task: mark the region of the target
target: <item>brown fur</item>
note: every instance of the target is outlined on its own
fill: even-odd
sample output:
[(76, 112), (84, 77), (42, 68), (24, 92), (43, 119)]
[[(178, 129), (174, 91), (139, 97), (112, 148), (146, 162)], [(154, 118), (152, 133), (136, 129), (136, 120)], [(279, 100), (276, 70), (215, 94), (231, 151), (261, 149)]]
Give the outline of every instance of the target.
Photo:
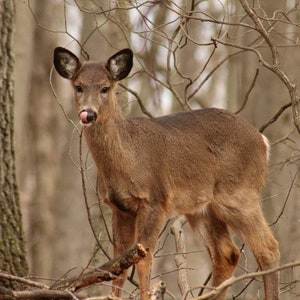
[[(127, 76), (132, 66), (132, 52), (128, 49), (122, 50), (110, 58), (107, 63), (87, 62), (81, 63), (74, 54), (63, 48), (56, 48), (54, 62), (57, 71), (64, 77), (70, 79), (75, 90), (75, 102), (78, 113), (89, 110), (97, 114), (97, 120), (84, 129), (87, 142), (98, 169), (100, 195), (112, 209), (112, 216), (114, 247), (114, 256), (119, 255), (137, 241), (150, 249), (150, 254), (143, 260), (137, 264), (142, 300), (148, 299), (148, 295), (153, 251), (160, 231), (167, 218), (174, 215), (185, 215), (195, 233), (203, 238), (212, 262), (212, 285), (217, 286), (233, 274), (239, 259), (239, 251), (231, 239), (228, 229), (232, 229), (245, 240), (253, 252), (262, 271), (278, 266), (279, 256), (278, 246), (261, 212), (259, 200), (264, 184), (267, 167), (268, 146), (264, 137), (248, 123), (235, 115), (224, 110), (213, 108), (180, 113), (153, 119), (141, 118), (126, 119), (121, 114), (116, 102), (114, 90), (116, 82)], [(278, 299), (278, 274), (274, 273), (264, 277), (266, 299), (272, 300)], [(125, 271), (123, 276), (115, 281), (114, 293), (119, 297), (126, 277)], [(225, 291), (218, 298), (225, 299)], [(109, 87), (108, 93), (102, 87)]]

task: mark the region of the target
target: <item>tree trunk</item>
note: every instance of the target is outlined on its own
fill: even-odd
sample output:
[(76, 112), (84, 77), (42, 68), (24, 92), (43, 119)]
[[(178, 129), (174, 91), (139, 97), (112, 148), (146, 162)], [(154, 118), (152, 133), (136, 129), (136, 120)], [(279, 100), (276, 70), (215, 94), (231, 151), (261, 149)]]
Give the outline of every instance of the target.
[[(25, 246), (22, 225), (22, 218), (20, 209), (19, 196), (16, 181), (14, 144), (14, 132), (13, 128), (14, 122), (13, 112), (14, 102), (14, 89), (13, 74), (14, 62), (12, 50), (13, 48), (12, 37), (15, 24), (15, 5), (14, 1), (6, 0), (0, 0), (0, 26), (1, 30), (0, 41), (0, 114), (0, 206), (0, 269), (14, 275), (22, 276), (26, 275), (28, 270), (25, 252)], [(4, 280), (0, 280), (0, 286), (3, 286), (16, 288), (16, 285)]]
[[(61, 201), (58, 197), (58, 185), (61, 181), (60, 174), (62, 168), (60, 163), (64, 144), (63, 136), (64, 118), (54, 98), (50, 87), (49, 76), (52, 65), (52, 56), (53, 50), (58, 44), (59, 36), (48, 31), (35, 24), (33, 27), (30, 21), (24, 24), (18, 24), (17, 31), (18, 36), (22, 35), (21, 41), (16, 41), (19, 47), (31, 49), (30, 54), (26, 50), (18, 51), (16, 75), (19, 81), (18, 86), (19, 92), (16, 99), (19, 107), (17, 120), (19, 133), (17, 142), (17, 146), (20, 168), (18, 173), (22, 200), (26, 206), (27, 218), (27, 236), (29, 243), (29, 259), (31, 272), (39, 276), (50, 277), (55, 260), (53, 252), (56, 238), (54, 213), (55, 207), (60, 205)], [(58, 28), (63, 15), (63, 6), (60, 1), (30, 1), (30, 8), (44, 28)], [(18, 19), (23, 14), (23, 20), (26, 20), (24, 11), (28, 12), (28, 5), (19, 1), (17, 5)], [(19, 78), (26, 67), (27, 77)], [(21, 45), (23, 36), (28, 38)], [(28, 67), (27, 61), (32, 62), (32, 67)]]
[[(87, 220), (87, 215), (82, 193), (80, 173), (75, 165), (78, 161), (78, 143), (77, 134), (71, 134), (75, 127), (67, 121), (57, 101), (61, 103), (66, 114), (76, 123), (77, 119), (73, 105), (71, 87), (58, 76), (54, 70), (51, 80), (57, 99), (53, 95), (49, 80), (53, 57), (53, 51), (56, 46), (67, 46), (71, 39), (66, 35), (60, 35), (49, 30), (53, 29), (62, 30), (64, 25), (64, 1), (45, 1), (33, 0), (29, 3), (22, 1), (16, 1), (17, 18), (16, 39), (15, 46), (17, 50), (15, 71), (16, 85), (16, 134), (17, 176), (25, 225), (24, 229), (28, 243), (28, 257), (30, 268), (30, 273), (40, 276), (54, 278), (62, 276), (66, 271), (78, 267), (85, 267), (90, 258), (93, 245), (93, 236)], [(66, 17), (71, 27), (80, 27), (81, 20), (77, 18), (72, 5), (66, 5)], [(31, 14), (36, 16), (42, 27), (37, 25)], [(72, 160), (69, 152), (72, 147)], [(83, 235), (84, 241), (80, 239)]]

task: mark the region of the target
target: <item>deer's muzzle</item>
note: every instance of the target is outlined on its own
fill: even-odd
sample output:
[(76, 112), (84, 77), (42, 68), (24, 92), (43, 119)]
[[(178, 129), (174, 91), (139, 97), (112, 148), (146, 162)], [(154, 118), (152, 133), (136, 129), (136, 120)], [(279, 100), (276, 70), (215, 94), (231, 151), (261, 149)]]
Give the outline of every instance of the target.
[(85, 125), (90, 123), (96, 121), (97, 117), (97, 113), (94, 111), (90, 109), (86, 110), (82, 110), (79, 114), (79, 116), (81, 123)]

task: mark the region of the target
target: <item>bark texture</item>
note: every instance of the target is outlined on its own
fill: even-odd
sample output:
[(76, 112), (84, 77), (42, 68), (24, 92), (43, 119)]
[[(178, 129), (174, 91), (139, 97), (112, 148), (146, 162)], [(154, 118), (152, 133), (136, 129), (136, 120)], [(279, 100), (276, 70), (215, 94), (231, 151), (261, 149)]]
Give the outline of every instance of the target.
[[(14, 142), (14, 132), (13, 128), (14, 120), (13, 116), (14, 98), (13, 69), (14, 65), (13, 50), (13, 44), (12, 40), (15, 21), (15, 5), (14, 1), (6, 0), (1, 0), (0, 3), (0, 65), (0, 269), (15, 275), (22, 276), (27, 274), (28, 269), (25, 254), (25, 247), (20, 207), (18, 190), (16, 182)], [(17, 288), (17, 284), (13, 284), (6, 280), (0, 280), (0, 286)]]

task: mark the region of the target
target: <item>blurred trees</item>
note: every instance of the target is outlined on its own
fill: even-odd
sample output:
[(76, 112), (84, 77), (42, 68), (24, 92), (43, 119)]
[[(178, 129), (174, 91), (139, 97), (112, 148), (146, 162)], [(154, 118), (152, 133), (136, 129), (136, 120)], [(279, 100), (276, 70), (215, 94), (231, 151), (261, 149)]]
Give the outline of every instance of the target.
[[(66, 159), (73, 142), (71, 138), (73, 129), (65, 120), (64, 116), (54, 96), (49, 83), (53, 49), (58, 45), (67, 41), (66, 37), (56, 31), (63, 30), (64, 6), (63, 1), (32, 1), (28, 2), (17, 1), (16, 60), (16, 127), (17, 135), (16, 148), (20, 189), (25, 215), (25, 223), (28, 253), (31, 273), (46, 277), (59, 277), (68, 269), (85, 264), (92, 248), (92, 236), (89, 229), (83, 201), (75, 201), (81, 196), (80, 176), (71, 160)], [(62, 87), (67, 84), (60, 80), (56, 82), (55, 74), (51, 80), (55, 84), (57, 93), (61, 91), (59, 101), (65, 102), (64, 106), (65, 112), (70, 112), (72, 106), (70, 90), (62, 91)], [(85, 236), (87, 243), (82, 242), (81, 236)]]
[[(56, 74), (50, 74), (53, 49), (59, 45), (81, 54), (83, 59), (104, 60), (120, 48), (131, 47), (135, 54), (135, 64), (128, 81), (122, 83), (119, 92), (120, 104), (127, 115), (159, 115), (177, 111), (213, 106), (223, 107), (238, 113), (264, 132), (271, 142), (271, 156), (268, 183), (263, 200), (264, 210), (280, 244), (282, 263), (299, 260), (300, 234), (298, 213), (300, 204), (297, 198), (299, 186), (298, 170), (299, 164), (299, 135), (297, 131), (299, 68), (299, 1), (248, 1), (243, 0), (211, 1), (125, 1), (79, 0), (37, 1), (17, 1), (17, 23), (15, 47), (16, 57), (16, 146), (18, 178), (26, 223), (25, 228), (31, 271), (34, 275), (56, 278), (73, 267), (87, 267), (96, 250), (102, 260), (108, 259), (99, 249), (102, 244), (109, 253), (109, 238), (104, 221), (109, 213), (97, 198), (95, 169), (85, 147), (82, 157), (77, 153), (80, 136), (77, 118), (74, 114), (68, 82), (56, 78)], [(158, 245), (157, 264), (152, 275), (166, 279), (168, 290), (178, 294), (175, 284), (177, 269), (174, 259), (174, 240), (167, 228)], [(203, 284), (209, 273), (206, 256), (200, 251), (194, 253), (199, 247), (195, 245), (191, 234), (187, 234), (187, 271), (191, 288)], [(299, 267), (282, 273), (282, 299), (290, 299), (299, 286)], [(242, 248), (246, 258), (241, 260), (239, 273), (254, 271), (256, 266), (246, 248)], [(259, 280), (244, 291), (244, 295), (259, 295), (262, 285)], [(80, 168), (84, 168), (85, 182), (88, 188), (86, 204), (82, 195)], [(247, 283), (243, 282), (230, 292), (237, 296)], [(91, 212), (91, 220), (87, 219), (87, 210)], [(129, 284), (128, 289), (133, 290), (133, 286)]]
[[(264, 41), (258, 34), (248, 33), (248, 27), (241, 31), (231, 27), (231, 43), (235, 43), (246, 48), (246, 52), (252, 49), (259, 51), (260, 57), (254, 52), (243, 55), (239, 55), (231, 60), (228, 85), (233, 82), (229, 93), (233, 100), (230, 107), (233, 111), (241, 110), (240, 115), (247, 119), (258, 128), (269, 138), (271, 145), (270, 170), (262, 204), (267, 218), (272, 227), (279, 242), (281, 255), (281, 263), (298, 260), (300, 256), (295, 249), (300, 247), (300, 232), (294, 228), (299, 222), (299, 218), (296, 212), (299, 208), (298, 193), (299, 178), (298, 173), (299, 167), (298, 162), (299, 134), (293, 124), (293, 115), (291, 106), (290, 90), (284, 82), (272, 69), (274, 65), (287, 75), (291, 84), (298, 84), (300, 76), (299, 69), (292, 66), (298, 65), (300, 57), (297, 45), (298, 31), (293, 29), (298, 27), (298, 17), (297, 4), (288, 6), (285, 1), (266, 1), (262, 7), (257, 7), (257, 13), (261, 18), (270, 42), (274, 45), (274, 50), (264, 46)], [(300, 272), (299, 268), (292, 271), (281, 271), (281, 281), (286, 283), (285, 292), (294, 287), (291, 278), (300, 278)], [(247, 15), (243, 21), (250, 25), (254, 24)], [(282, 299), (290, 299), (292, 294), (282, 294)], [(233, 47), (229, 50), (231, 55), (238, 50)], [(269, 64), (271, 68), (264, 68), (264, 64)], [(291, 17), (288, 22), (284, 22), (287, 16)], [(239, 10), (242, 15), (244, 10), (240, 6)], [(278, 119), (274, 118), (278, 113)], [(287, 241), (293, 241), (292, 245)], [(282, 8), (286, 8), (285, 13)]]

